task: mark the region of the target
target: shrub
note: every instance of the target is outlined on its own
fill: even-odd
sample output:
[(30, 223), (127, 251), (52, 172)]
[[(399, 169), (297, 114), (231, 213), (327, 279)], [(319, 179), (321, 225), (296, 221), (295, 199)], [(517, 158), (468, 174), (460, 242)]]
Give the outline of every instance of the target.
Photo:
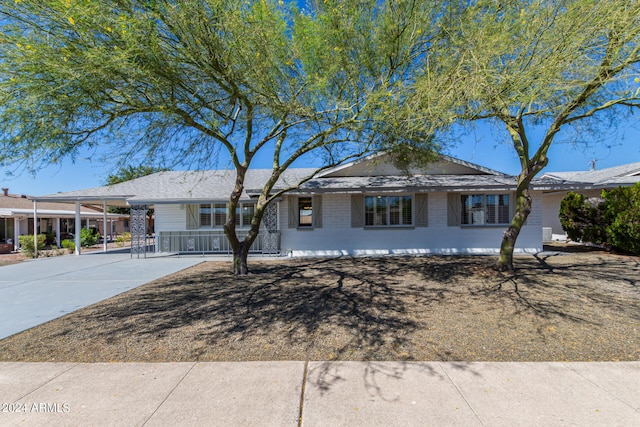
[(72, 252), (75, 252), (75, 244), (73, 241), (69, 240), (62, 240), (61, 245), (62, 248), (67, 249)]
[(605, 216), (605, 200), (601, 198), (593, 198), (585, 199), (584, 195), (571, 192), (566, 195), (561, 202), (559, 215), (561, 224), (570, 239), (576, 241), (589, 242), (597, 244), (605, 244), (607, 241), (607, 228), (608, 222)]
[(126, 232), (116, 237), (116, 244), (118, 247), (122, 247), (126, 244), (125, 243), (130, 241), (131, 239), (131, 234), (128, 232)]
[(562, 200), (559, 214), (562, 226), (572, 240), (602, 244), (608, 247), (635, 254), (640, 254), (640, 182), (631, 187), (620, 187), (609, 191), (603, 190), (601, 199), (597, 198), (585, 199), (582, 194), (570, 193)]
[(86, 229), (84, 228), (80, 230), (80, 237), (81, 247), (87, 247), (95, 245), (97, 243), (98, 239), (97, 235), (90, 229)]
[(609, 223), (607, 229), (610, 244), (614, 247), (623, 251), (635, 254), (640, 254), (640, 182), (631, 187), (621, 187), (608, 191), (603, 191), (603, 196), (606, 201), (606, 210), (605, 215)]
[[(34, 235), (23, 235), (19, 237), (19, 241), (21, 250), (26, 257), (32, 258), (35, 256)], [(45, 245), (46, 236), (43, 234), (39, 234), (37, 237), (37, 247), (38, 251), (42, 251)]]
[(44, 241), (45, 246), (50, 246), (54, 245), (56, 236), (55, 233), (45, 233), (46, 238), (45, 239), (45, 243)]

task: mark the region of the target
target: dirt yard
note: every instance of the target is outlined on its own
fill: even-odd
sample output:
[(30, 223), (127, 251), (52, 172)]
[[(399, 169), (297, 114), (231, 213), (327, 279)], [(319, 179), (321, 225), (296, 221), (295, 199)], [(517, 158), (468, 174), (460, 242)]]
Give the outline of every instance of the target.
[(0, 361), (155, 361), (349, 360), (492, 361), (597, 361), (640, 360), (640, 258), (588, 251), (550, 256), (516, 258), (517, 274), (498, 273), (493, 269), (494, 257), (401, 257), (277, 260), (270, 262), (250, 262), (253, 274), (247, 277), (233, 277), (230, 263), (207, 262), (0, 341)]

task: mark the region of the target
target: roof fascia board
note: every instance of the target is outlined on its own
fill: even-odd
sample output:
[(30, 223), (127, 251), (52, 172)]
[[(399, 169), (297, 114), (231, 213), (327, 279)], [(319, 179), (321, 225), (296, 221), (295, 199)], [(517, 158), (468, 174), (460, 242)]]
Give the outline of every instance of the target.
[(90, 202), (115, 201), (124, 201), (130, 198), (135, 196), (131, 195), (117, 195), (115, 196), (62, 196), (58, 197), (54, 196), (29, 196), (28, 199), (37, 202), (57, 202), (61, 203)]

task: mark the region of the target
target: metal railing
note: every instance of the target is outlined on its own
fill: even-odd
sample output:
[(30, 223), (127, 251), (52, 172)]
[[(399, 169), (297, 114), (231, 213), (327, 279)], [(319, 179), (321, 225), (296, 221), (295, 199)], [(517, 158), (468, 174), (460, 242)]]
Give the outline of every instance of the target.
[[(226, 254), (230, 255), (232, 252), (229, 242), (223, 231), (201, 230), (190, 230), (188, 231), (160, 231), (158, 238), (158, 243), (157, 247), (159, 252), (176, 253)], [(276, 232), (260, 232), (250, 249), (250, 253), (260, 253), (266, 255), (278, 255), (280, 247), (280, 233)], [(240, 240), (244, 239), (247, 233), (238, 233), (237, 235)]]

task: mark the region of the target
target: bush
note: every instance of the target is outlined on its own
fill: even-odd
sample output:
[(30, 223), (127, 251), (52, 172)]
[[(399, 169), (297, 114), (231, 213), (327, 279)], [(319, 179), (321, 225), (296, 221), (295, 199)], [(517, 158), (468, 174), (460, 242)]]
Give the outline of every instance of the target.
[(631, 187), (621, 187), (608, 191), (603, 191), (603, 195), (606, 201), (606, 210), (605, 215), (608, 221), (607, 232), (609, 237), (609, 241), (612, 246), (623, 251), (635, 254), (640, 254), (640, 182)]
[(561, 224), (570, 239), (576, 241), (589, 242), (597, 244), (605, 244), (607, 241), (607, 228), (608, 222), (605, 216), (605, 200), (601, 198), (593, 198), (585, 199), (584, 195), (571, 192), (566, 195), (561, 202), (559, 216)]
[(91, 229), (86, 229), (84, 228), (80, 230), (80, 239), (81, 247), (87, 247), (95, 245), (98, 241), (97, 233), (96, 235)]
[(71, 252), (75, 252), (75, 244), (73, 241), (69, 240), (62, 240), (61, 245), (62, 248), (70, 250)]
[(131, 239), (131, 234), (128, 232), (126, 232), (116, 237), (116, 244), (118, 247), (122, 247), (126, 244), (125, 243), (130, 241)]
[[(23, 235), (19, 237), (19, 241), (21, 250), (26, 257), (32, 258), (35, 256), (34, 235)], [(37, 247), (38, 251), (42, 251), (45, 245), (46, 236), (43, 234), (39, 234), (37, 237)]]
[(45, 246), (51, 246), (55, 244), (55, 240), (56, 236), (55, 233), (45, 233), (46, 238), (45, 239), (45, 243), (44, 241)]
[(606, 246), (618, 250), (635, 254), (640, 254), (640, 182), (631, 187), (620, 187), (609, 191), (603, 190), (601, 199), (597, 198), (585, 199), (582, 194), (570, 193), (562, 200), (559, 214), (562, 226), (571, 240), (589, 242)]

